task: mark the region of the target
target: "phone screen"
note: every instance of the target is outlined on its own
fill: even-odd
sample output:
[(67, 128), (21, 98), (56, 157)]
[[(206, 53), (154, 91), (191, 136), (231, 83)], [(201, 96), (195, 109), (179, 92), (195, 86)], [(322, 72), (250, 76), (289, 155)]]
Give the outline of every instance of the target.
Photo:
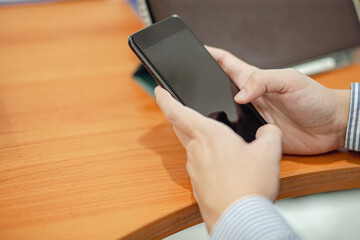
[(174, 92), (181, 100), (186, 105), (196, 110), (206, 116), (215, 112), (224, 111), (227, 115), (229, 119), (233, 121), (237, 120), (235, 106), (231, 92), (230, 83), (230, 79), (220, 67), (188, 29), (184, 28), (170, 36), (144, 49), (143, 52)]

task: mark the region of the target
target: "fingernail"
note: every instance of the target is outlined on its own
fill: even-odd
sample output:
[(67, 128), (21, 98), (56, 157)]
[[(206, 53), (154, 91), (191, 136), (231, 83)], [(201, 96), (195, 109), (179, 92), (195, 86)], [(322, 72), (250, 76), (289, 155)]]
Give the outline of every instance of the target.
[(245, 99), (245, 98), (247, 95), (247, 93), (245, 89), (242, 89), (235, 97), (236, 100), (241, 100)]

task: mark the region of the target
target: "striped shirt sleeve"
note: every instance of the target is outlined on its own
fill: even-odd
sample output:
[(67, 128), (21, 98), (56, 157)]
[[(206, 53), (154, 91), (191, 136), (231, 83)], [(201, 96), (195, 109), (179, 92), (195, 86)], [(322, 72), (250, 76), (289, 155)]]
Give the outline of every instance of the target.
[(351, 88), (350, 105), (349, 116), (346, 134), (345, 146), (348, 150), (359, 151), (360, 151), (360, 120), (359, 116), (360, 100), (359, 91), (360, 87), (360, 83), (351, 83)]
[(263, 240), (296, 240), (301, 239), (294, 231), (272, 205), (272, 202), (266, 198), (258, 196), (250, 196), (239, 200), (234, 203), (222, 214), (211, 233), (211, 240)]

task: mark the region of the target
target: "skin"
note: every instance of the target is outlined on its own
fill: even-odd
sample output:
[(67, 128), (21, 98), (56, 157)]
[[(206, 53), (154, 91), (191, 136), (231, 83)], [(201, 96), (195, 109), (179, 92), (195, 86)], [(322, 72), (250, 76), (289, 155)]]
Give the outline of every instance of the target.
[(283, 152), (294, 154), (317, 154), (327, 152), (344, 146), (349, 108), (349, 91), (328, 89), (319, 84), (310, 78), (292, 69), (276, 70), (261, 70), (242, 61), (224, 50), (208, 47), (206, 48), (234, 82), (241, 90), (235, 97), (235, 101), (242, 104), (251, 102), (268, 123), (257, 130), (256, 140), (249, 144), (225, 125), (202, 115), (178, 102), (165, 90), (160, 87), (155, 88), (156, 101), (168, 120), (173, 126), (175, 132), (187, 153), (187, 169), (202, 216), (210, 233), (218, 219), (228, 206), (237, 200), (247, 196), (260, 195), (274, 201), (278, 193), (279, 177), (279, 163)]

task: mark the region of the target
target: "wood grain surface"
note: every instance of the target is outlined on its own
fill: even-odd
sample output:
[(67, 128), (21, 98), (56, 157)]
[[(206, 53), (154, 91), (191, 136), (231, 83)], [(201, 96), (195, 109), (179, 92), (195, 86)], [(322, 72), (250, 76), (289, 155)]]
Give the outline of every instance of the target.
[[(152, 98), (133, 81), (132, 74), (140, 63), (126, 45), (128, 36), (143, 27), (125, 1), (107, 1), (71, 1), (35, 5), (7, 6), (0, 9), (0, 240), (17, 239), (157, 239), (202, 221), (192, 193), (190, 182), (185, 169), (186, 154)], [(325, 191), (360, 187), (360, 156), (355, 153), (337, 151), (329, 154), (309, 157), (285, 156), (281, 166), (281, 179), (280, 198), (295, 196)], [(352, 66), (345, 69), (316, 77), (322, 83), (333, 88), (349, 88), (350, 81), (357, 81), (360, 76), (360, 66)]]

